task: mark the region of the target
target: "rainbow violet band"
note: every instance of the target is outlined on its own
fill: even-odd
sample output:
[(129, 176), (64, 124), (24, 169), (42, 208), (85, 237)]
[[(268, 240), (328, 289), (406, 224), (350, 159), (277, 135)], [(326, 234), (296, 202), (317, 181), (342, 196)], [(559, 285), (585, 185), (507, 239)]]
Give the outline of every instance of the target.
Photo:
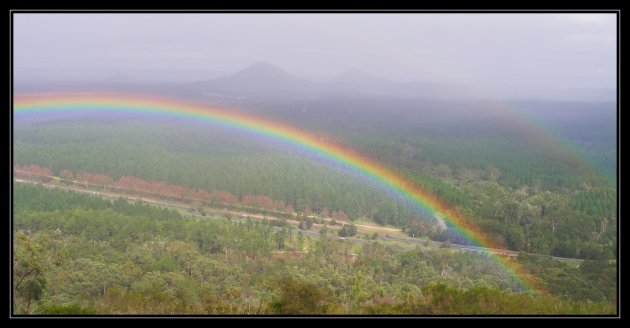
[[(14, 113), (17, 117), (49, 113), (71, 113), (102, 112), (144, 114), (187, 119), (230, 127), (240, 131), (246, 131), (292, 145), (358, 173), (379, 185), (403, 197), (422, 209), (427, 210), (447, 222), (451, 228), (475, 245), (487, 248), (499, 249), (503, 248), (456, 210), (421, 187), (373, 159), (334, 142), (283, 123), (259, 116), (233, 110), (184, 101), (145, 95), (92, 93), (94, 94), (26, 95), (15, 95), (13, 105)], [(546, 294), (533, 277), (517, 262), (492, 253), (491, 257), (526, 290), (539, 294)]]

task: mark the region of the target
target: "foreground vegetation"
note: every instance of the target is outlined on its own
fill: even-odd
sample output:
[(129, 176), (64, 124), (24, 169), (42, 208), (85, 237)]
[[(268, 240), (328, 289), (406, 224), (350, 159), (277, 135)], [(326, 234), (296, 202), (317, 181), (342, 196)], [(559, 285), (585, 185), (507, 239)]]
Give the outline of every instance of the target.
[(597, 262), (586, 261), (577, 268), (550, 259), (524, 258), (519, 259), (553, 296), (541, 297), (528, 292), (485, 255), (467, 252), (405, 250), (372, 242), (361, 246), (330, 239), (313, 239), (284, 227), (277, 227), (265, 222), (233, 222), (225, 218), (201, 219), (184, 219), (176, 211), (130, 203), (121, 199), (113, 202), (91, 196), (33, 186), (16, 185), (14, 192), (14, 264), (13, 281), (15, 313), (27, 314), (364, 314), (610, 314), (616, 312), (616, 266), (607, 261)]

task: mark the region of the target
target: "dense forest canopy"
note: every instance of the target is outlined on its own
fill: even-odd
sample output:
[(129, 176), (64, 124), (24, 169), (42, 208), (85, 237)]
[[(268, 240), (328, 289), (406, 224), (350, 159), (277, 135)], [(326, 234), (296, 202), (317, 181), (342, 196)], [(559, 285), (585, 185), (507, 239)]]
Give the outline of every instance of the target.
[[(556, 128), (559, 152), (551, 152), (509, 125), (496, 111), (482, 110), (486, 104), (422, 101), (341, 99), (327, 100), (244, 103), (241, 108), (311, 130), (362, 152), (395, 170), (458, 210), (505, 247), (513, 250), (580, 258), (616, 258), (616, 190), (612, 174), (605, 174), (616, 162), (609, 104), (537, 103), (522, 105), (521, 114), (546, 118), (545, 124)], [(65, 170), (74, 173), (105, 174), (114, 181), (127, 177), (166, 183), (205, 192), (218, 191), (230, 194), (239, 202), (267, 196), (274, 209), (282, 208), (290, 212), (324, 215), (341, 212), (351, 220), (364, 219), (405, 228), (415, 236), (427, 236), (436, 240), (465, 241), (435, 229), (432, 215), (369, 182), (351, 171), (300, 150), (250, 134), (245, 134), (217, 126), (182, 120), (149, 119), (138, 115), (52, 117), (42, 119), (24, 117), (15, 123), (15, 164), (49, 167), (56, 176)], [(555, 112), (547, 114), (550, 107), (564, 114), (575, 108), (575, 118), (569, 119)], [(571, 143), (585, 154), (578, 154), (562, 147)]]

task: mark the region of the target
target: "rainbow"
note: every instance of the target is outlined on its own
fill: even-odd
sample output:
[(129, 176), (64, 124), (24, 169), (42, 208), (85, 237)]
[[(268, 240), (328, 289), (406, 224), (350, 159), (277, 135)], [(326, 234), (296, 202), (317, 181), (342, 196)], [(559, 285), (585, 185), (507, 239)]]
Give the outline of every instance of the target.
[[(424, 189), (377, 161), (351, 149), (322, 137), (283, 123), (252, 114), (185, 101), (145, 95), (86, 93), (79, 94), (16, 95), (13, 101), (13, 109), (16, 117), (28, 115), (52, 113), (97, 112), (145, 114), (166, 117), (187, 119), (215, 124), (253, 133), (303, 149), (317, 156), (333, 162), (362, 175), (379, 185), (410, 201), (415, 205), (434, 214), (447, 222), (451, 228), (474, 244), (491, 249), (502, 249), (503, 247), (491, 239), (462, 214)], [(491, 257), (526, 290), (539, 295), (546, 294), (533, 277), (518, 263), (495, 254)]]

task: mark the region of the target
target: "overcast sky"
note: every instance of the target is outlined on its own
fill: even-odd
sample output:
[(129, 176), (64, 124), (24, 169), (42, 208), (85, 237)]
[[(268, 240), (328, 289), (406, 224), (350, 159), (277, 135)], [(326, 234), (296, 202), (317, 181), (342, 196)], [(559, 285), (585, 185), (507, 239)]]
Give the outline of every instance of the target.
[(142, 80), (180, 81), (209, 79), (218, 75), (237, 71), (254, 62), (267, 61), (303, 78), (320, 79), (332, 78), (346, 69), (355, 68), (374, 75), (394, 80), (448, 81), (469, 84), (498, 93), (509, 89), (538, 90), (549, 88), (615, 88), (616, 78), (616, 16), (612, 14), (14, 14), (14, 73), (16, 80), (67, 80), (96, 79), (123, 73)]

